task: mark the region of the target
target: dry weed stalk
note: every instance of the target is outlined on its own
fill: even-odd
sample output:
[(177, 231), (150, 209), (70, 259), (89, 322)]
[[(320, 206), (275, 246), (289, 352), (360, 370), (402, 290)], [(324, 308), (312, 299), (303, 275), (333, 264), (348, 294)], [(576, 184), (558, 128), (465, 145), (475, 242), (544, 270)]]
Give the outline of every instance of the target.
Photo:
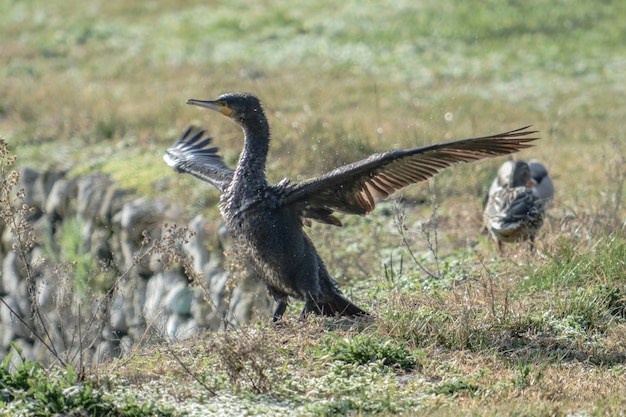
[(219, 357), (233, 388), (238, 392), (246, 386), (251, 388), (253, 392), (276, 396), (275, 384), (283, 364), (279, 361), (281, 356), (272, 351), (279, 348), (273, 332), (262, 331), (246, 326), (228, 331), (220, 332), (218, 336), (213, 339), (214, 343), (212, 349)]
[[(75, 263), (52, 262), (44, 259), (33, 259), (32, 250), (40, 241), (28, 219), (34, 210), (25, 203), (25, 190), (15, 190), (19, 183), (20, 175), (18, 171), (11, 169), (17, 158), (11, 154), (6, 142), (0, 137), (0, 219), (10, 231), (13, 242), (11, 248), (17, 255), (24, 274), (31, 312), (29, 317), (25, 317), (9, 305), (4, 298), (0, 296), (0, 301), (20, 323), (28, 329), (33, 337), (43, 345), (60, 366), (65, 367), (71, 364), (74, 369), (79, 369), (79, 375), (84, 378), (86, 365), (84, 354), (96, 344), (110, 319), (111, 304), (116, 294), (122, 291), (122, 284), (132, 279), (131, 271), (148, 257), (158, 254), (164, 270), (180, 265), (191, 282), (200, 282), (199, 274), (192, 267), (193, 259), (182, 249), (182, 244), (187, 242), (193, 233), (186, 227), (180, 228), (173, 224), (165, 224), (160, 239), (153, 239), (144, 231), (142, 245), (134, 257), (130, 266), (119, 274), (106, 292), (89, 292), (80, 295), (74, 288), (75, 270)], [(48, 317), (38, 300), (38, 286), (42, 280), (40, 271), (43, 264), (49, 273), (48, 278), (58, 285), (54, 299), (54, 317)], [(100, 265), (100, 272), (107, 270), (109, 265)], [(88, 309), (81, 308), (87, 304)]]
[(0, 300), (11, 313), (15, 317), (29, 330), (36, 339), (40, 341), (59, 363), (63, 367), (67, 366), (66, 361), (61, 357), (54, 344), (50, 342), (52, 338), (37, 302), (36, 293), (36, 279), (32, 263), (28, 256), (34, 245), (35, 237), (31, 225), (27, 220), (28, 216), (33, 210), (25, 202), (25, 193), (23, 189), (13, 192), (20, 179), (19, 172), (10, 168), (18, 158), (11, 154), (9, 147), (5, 140), (0, 137), (0, 176), (1, 180), (0, 187), (0, 219), (8, 226), (13, 238), (12, 248), (16, 253), (24, 269), (32, 317), (35, 328), (31, 326), (30, 321), (16, 311), (0, 296)]
[(438, 279), (442, 277), (439, 261), (438, 246), (438, 231), (439, 219), (437, 211), (439, 206), (434, 196), (432, 202), (432, 211), (429, 219), (420, 225), (420, 232), (424, 235), (429, 251), (433, 256), (435, 263), (436, 272), (431, 272), (417, 257), (411, 246), (407, 232), (408, 228), (406, 225), (406, 210), (404, 206), (399, 200), (395, 200), (392, 210), (393, 214), (393, 221), (399, 234), (402, 239), (402, 244), (407, 250), (411, 258), (419, 269), (426, 273), (430, 278)]

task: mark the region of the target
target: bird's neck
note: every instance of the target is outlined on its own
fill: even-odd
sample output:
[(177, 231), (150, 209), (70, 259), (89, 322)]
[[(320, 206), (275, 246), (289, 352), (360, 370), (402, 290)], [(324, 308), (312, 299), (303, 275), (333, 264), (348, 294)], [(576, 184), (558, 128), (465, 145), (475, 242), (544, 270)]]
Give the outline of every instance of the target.
[(239, 186), (243, 187), (248, 192), (254, 193), (267, 186), (267, 181), (265, 173), (265, 168), (269, 146), (269, 141), (270, 135), (269, 128), (266, 122), (259, 121), (244, 127), (244, 132), (245, 138), (244, 143), (244, 147), (239, 159), (236, 170), (236, 175), (240, 182)]

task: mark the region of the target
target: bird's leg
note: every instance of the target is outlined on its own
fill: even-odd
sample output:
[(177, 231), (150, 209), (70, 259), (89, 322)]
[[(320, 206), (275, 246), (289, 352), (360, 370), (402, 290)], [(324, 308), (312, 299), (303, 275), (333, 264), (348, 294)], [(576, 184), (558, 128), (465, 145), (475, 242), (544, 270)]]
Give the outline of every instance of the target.
[(280, 320), (285, 312), (288, 305), (289, 304), (285, 301), (279, 301), (276, 308), (272, 318), (272, 322), (276, 322)]
[(497, 243), (498, 250), (500, 255), (502, 256), (504, 254), (502, 242), (498, 240)]
[(309, 313), (313, 312), (318, 315), (320, 315), (321, 311), (319, 305), (311, 298), (307, 298), (305, 302), (305, 305), (301, 313), (300, 317), (303, 319), (307, 317)]

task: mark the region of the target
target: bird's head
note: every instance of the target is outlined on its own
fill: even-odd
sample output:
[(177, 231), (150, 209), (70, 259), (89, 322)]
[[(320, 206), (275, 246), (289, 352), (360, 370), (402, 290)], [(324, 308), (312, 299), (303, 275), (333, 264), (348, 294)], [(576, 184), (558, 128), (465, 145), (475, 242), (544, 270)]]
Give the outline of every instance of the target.
[(227, 93), (220, 96), (215, 100), (205, 100), (191, 99), (187, 100), (187, 104), (199, 106), (220, 112), (242, 126), (245, 127), (260, 120), (266, 120), (259, 100), (254, 96), (248, 93), (237, 93)]
[(541, 163), (537, 160), (532, 160), (528, 162), (530, 170), (532, 179), (535, 183), (535, 185), (541, 182), (544, 178), (548, 176), (548, 172), (546, 167)]

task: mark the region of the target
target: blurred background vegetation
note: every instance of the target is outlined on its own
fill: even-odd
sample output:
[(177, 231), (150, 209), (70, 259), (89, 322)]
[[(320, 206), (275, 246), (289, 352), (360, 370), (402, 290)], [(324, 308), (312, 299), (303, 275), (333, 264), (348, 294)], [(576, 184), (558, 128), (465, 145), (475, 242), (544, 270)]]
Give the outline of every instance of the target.
[[(242, 144), (239, 129), (228, 121), (184, 104), (187, 98), (213, 98), (226, 91), (251, 91), (264, 101), (275, 137), (268, 170), (269, 179), (305, 178), (379, 150), (428, 144), (438, 141), (497, 132), (530, 124), (541, 131), (542, 141), (526, 154), (542, 159), (557, 178), (560, 195), (585, 200), (605, 175), (605, 163), (624, 142), (626, 55), (623, 45), (626, 38), (626, 5), (619, 1), (584, 2), (558, 1), (402, 1), (389, 4), (346, 2), (229, 1), (147, 2), (97, 1), (81, 4), (75, 2), (23, 0), (1, 2), (0, 131), (25, 165), (70, 168), (76, 173), (109, 172), (123, 184), (144, 194), (173, 196), (197, 207), (207, 204), (206, 189), (189, 179), (176, 178), (162, 162), (161, 153), (190, 122), (207, 128), (229, 162), (234, 164)], [(470, 191), (473, 196), (479, 196), (500, 161), (488, 161), (442, 175), (441, 184), (450, 193)]]

